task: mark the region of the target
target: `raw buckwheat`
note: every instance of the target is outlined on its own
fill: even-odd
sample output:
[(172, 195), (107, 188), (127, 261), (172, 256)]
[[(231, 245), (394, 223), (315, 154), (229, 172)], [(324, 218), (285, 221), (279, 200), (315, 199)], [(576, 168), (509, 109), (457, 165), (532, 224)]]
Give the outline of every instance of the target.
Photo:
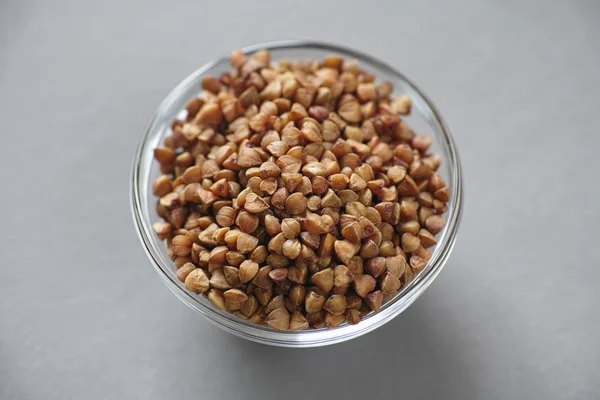
[(168, 254), (178, 268), (176, 276), (192, 292), (205, 295), (214, 307), (231, 312), (240, 318), (278, 330), (298, 330), (338, 326), (343, 323), (356, 324), (371, 311), (376, 312), (426, 267), (437, 241), (435, 235), (443, 230), (450, 190), (438, 172), (441, 157), (428, 153), (432, 138), (415, 134), (401, 117), (410, 114), (412, 101), (405, 93), (393, 98), (391, 82), (375, 83), (375, 78), (356, 63), (332, 54), (321, 61), (272, 62), (268, 50), (248, 55), (237, 49), (229, 55), (233, 71), (201, 79), (202, 94), (188, 101), (184, 120), (175, 120), (163, 145), (153, 150), (162, 174), (154, 181), (152, 189), (157, 199), (157, 214), (163, 219), (152, 226), (159, 238), (167, 242)]

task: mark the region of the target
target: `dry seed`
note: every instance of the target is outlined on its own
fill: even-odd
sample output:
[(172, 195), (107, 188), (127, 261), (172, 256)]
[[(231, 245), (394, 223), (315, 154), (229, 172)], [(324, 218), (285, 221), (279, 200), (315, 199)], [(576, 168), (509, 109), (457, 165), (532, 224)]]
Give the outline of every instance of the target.
[(427, 192), (422, 192), (417, 195), (417, 199), (420, 205), (427, 207), (431, 207), (433, 204), (433, 196), (431, 193)]
[(352, 257), (354, 257), (357, 253), (360, 247), (356, 244), (345, 240), (336, 240), (334, 243), (335, 252), (338, 258), (342, 263), (347, 265)]
[(285, 308), (278, 308), (270, 313), (266, 318), (265, 321), (269, 327), (278, 330), (288, 330), (290, 326), (290, 315)]
[(420, 257), (428, 261), (431, 259), (432, 255), (432, 253), (428, 250), (422, 246), (421, 246), (411, 255), (415, 255)]
[[(309, 107), (308, 112), (309, 115), (313, 118), (319, 122), (322, 122), (328, 117), (329, 111), (327, 108), (320, 105), (316, 106), (313, 106)], [(322, 139), (320, 132), (318, 135), (319, 139)]]
[(274, 141), (267, 145), (266, 147), (269, 152), (274, 156), (279, 157), (283, 156), (288, 150), (289, 148), (288, 144), (283, 141)]
[(222, 227), (229, 227), (233, 225), (235, 217), (236, 212), (232, 207), (226, 206), (220, 209), (217, 213), (215, 217), (216, 222)]
[(367, 182), (361, 177), (358, 174), (354, 173), (350, 176), (349, 183), (349, 188), (354, 191), (359, 191), (365, 189), (367, 186)]
[(212, 126), (216, 126), (222, 122), (223, 116), (220, 108), (218, 104), (214, 103), (208, 103), (203, 105), (194, 119), (200, 123)]
[(236, 267), (230, 266), (224, 266), (223, 269), (223, 274), (225, 279), (229, 285), (229, 286), (233, 287), (237, 287), (241, 286), (241, 282), (240, 278), (239, 271)]
[(166, 238), (172, 230), (173, 228), (172, 224), (171, 224), (167, 222), (161, 221), (153, 224), (153, 229), (161, 239), (166, 239)]
[[(338, 223), (339, 227), (343, 229), (347, 226), (357, 221), (357, 217), (354, 216), (349, 214), (344, 214), (339, 217)], [(359, 240), (360, 238), (360, 233), (359, 235)]]
[(266, 215), (264, 218), (264, 225), (268, 234), (271, 236), (274, 236), (281, 232), (281, 225), (279, 219), (271, 215)]
[(412, 220), (410, 221), (402, 222), (399, 226), (399, 228), (400, 232), (404, 233), (406, 232), (411, 233), (415, 235), (418, 233), (420, 226), (418, 222), (416, 221)]
[(361, 217), (366, 215), (366, 208), (362, 203), (358, 202), (350, 202), (346, 204), (346, 210), (347, 214), (351, 215), (357, 218)]
[(338, 326), (344, 322), (345, 320), (345, 315), (343, 314), (339, 315), (335, 315), (330, 313), (327, 313), (325, 317), (325, 325), (329, 328), (333, 328)]
[(216, 230), (213, 234), (212, 239), (218, 243), (219, 244), (224, 244), (225, 242), (225, 234), (231, 229), (228, 227), (223, 227), (225, 228), (220, 228)]
[(435, 237), (432, 233), (425, 229), (421, 229), (418, 234), (418, 237), (422, 246), (426, 248), (428, 248), (434, 246), (437, 242), (437, 241)]
[(201, 87), (204, 89), (209, 91), (215, 94), (218, 94), (220, 90), (220, 85), (219, 81), (216, 77), (212, 76), (207, 76), (202, 79), (201, 83)]
[(220, 289), (227, 289), (231, 288), (231, 287), (227, 281), (226, 281), (223, 270), (219, 268), (213, 271), (210, 280), (210, 285), (215, 288)]
[(383, 276), (380, 282), (381, 290), (384, 295), (392, 295), (396, 293), (400, 289), (401, 285), (400, 279), (387, 271)]
[(281, 230), (283, 234), (286, 239), (294, 239), (300, 232), (301, 228), (300, 224), (297, 220), (290, 218), (284, 218), (281, 223)]
[(212, 305), (219, 309), (224, 310), (226, 310), (225, 300), (223, 295), (223, 291), (218, 289), (211, 289), (208, 295), (208, 298)]
[(449, 201), (450, 196), (450, 192), (448, 187), (444, 187), (435, 191), (434, 194), (435, 198), (443, 202), (445, 202)]
[[(321, 206), (324, 207), (331, 207), (338, 208), (342, 206), (342, 202), (341, 200), (332, 189), (329, 189), (326, 195), (322, 198), (321, 202)], [(333, 183), (332, 186), (333, 188)]]
[(347, 188), (349, 183), (349, 177), (344, 174), (339, 173), (341, 174), (334, 174), (330, 176), (328, 178), (330, 186), (331, 187), (336, 190), (342, 190)]
[(232, 251), (230, 251), (226, 253), (226, 259), (229, 264), (233, 266), (238, 267), (246, 260), (245, 256), (238, 252)]
[(356, 90), (359, 100), (363, 102), (369, 101), (377, 99), (377, 91), (375, 85), (371, 83), (359, 83)]
[(438, 215), (432, 215), (426, 219), (425, 224), (426, 228), (433, 234), (437, 234), (438, 233), (442, 230), (445, 225), (446, 222), (444, 218)]
[(395, 250), (394, 246), (392, 242), (388, 240), (386, 240), (381, 243), (379, 247), (379, 255), (385, 257), (389, 257), (395, 255)]
[(292, 304), (299, 306), (303, 304), (305, 297), (306, 293), (306, 289), (304, 285), (298, 284), (292, 286), (291, 287), (288, 293), (288, 296)]
[(365, 211), (365, 215), (364, 215), (368, 220), (377, 225), (381, 223), (382, 221), (381, 217), (377, 210), (373, 207), (367, 207)]
[(360, 199), (358, 194), (352, 190), (342, 190), (337, 193), (337, 194), (342, 202), (342, 205), (346, 205), (347, 203), (359, 201)]
[(243, 232), (241, 232), (238, 237), (237, 242), (237, 249), (240, 253), (244, 254), (248, 253), (254, 249), (255, 249), (258, 244), (258, 238), (255, 237)]
[(306, 165), (302, 168), (302, 171), (305, 176), (309, 178), (312, 178), (316, 176), (325, 176), (327, 172), (326, 168), (321, 163), (317, 162), (313, 162)]
[(209, 252), (205, 250), (200, 252), (198, 256), (198, 264), (203, 267), (207, 267), (208, 266), (208, 262)]
[(250, 255), (249, 259), (257, 263), (264, 263), (266, 260), (268, 256), (268, 252), (266, 247), (262, 245), (260, 245), (255, 248), (250, 254)]
[(339, 115), (346, 121), (352, 123), (356, 123), (360, 122), (361, 118), (360, 104), (358, 102), (353, 96), (349, 94), (344, 94), (340, 100), (337, 111)]
[(286, 240), (282, 233), (279, 233), (269, 241), (268, 246), (268, 250), (275, 253), (281, 254), (283, 245), (284, 244)]
[(344, 227), (341, 231), (343, 237), (351, 242), (356, 243), (360, 243), (362, 237), (361, 234), (362, 231), (360, 225), (357, 221), (354, 221)]
[(349, 284), (354, 280), (354, 276), (345, 265), (337, 265), (334, 270), (334, 283), (333, 283), (335, 287), (339, 287), (344, 286)]
[(282, 248), (282, 254), (292, 260), (297, 258), (300, 256), (301, 248), (301, 244), (299, 240), (297, 239), (290, 239), (292, 240), (287, 240), (283, 243)]
[(427, 264), (427, 260), (419, 256), (413, 255), (410, 259), (410, 264), (413, 269), (414, 270), (418, 272), (425, 268)]
[(375, 288), (376, 284), (376, 279), (369, 275), (365, 274), (363, 275), (355, 276), (353, 283), (355, 291), (360, 297), (364, 298)]
[(181, 268), (184, 264), (191, 262), (191, 257), (187, 257), (177, 256), (179, 257), (175, 257), (173, 261), (175, 265), (177, 268)]
[(203, 293), (207, 291), (210, 287), (209, 280), (205, 272), (201, 269), (197, 268), (189, 272), (185, 279), (185, 284), (187, 289), (196, 293)]
[(164, 196), (169, 193), (172, 189), (172, 182), (168, 175), (160, 175), (153, 183), (153, 195), (160, 197)]
[(209, 262), (211, 263), (220, 264), (224, 264), (225, 262), (225, 256), (229, 249), (225, 246), (218, 246), (211, 250), (209, 257)]
[(237, 311), (232, 311), (232, 314), (238, 318), (245, 320), (248, 320), (249, 318), (239, 310), (235, 310)]
[(269, 208), (269, 205), (265, 201), (265, 200), (254, 193), (250, 192), (245, 196), (244, 209), (250, 213), (257, 214)]
[(265, 320), (266, 316), (263, 311), (259, 308), (249, 319), (252, 323), (259, 325), (266, 325)]
[(302, 330), (307, 329), (309, 328), (309, 324), (307, 320), (304, 315), (300, 312), (298, 311), (294, 311), (291, 316), (289, 328), (289, 330), (295, 331), (296, 330)]
[(345, 318), (348, 323), (352, 325), (354, 325), (360, 322), (361, 318), (359, 310), (355, 309), (348, 309), (345, 314)]
[(303, 177), (302, 174), (296, 172), (296, 173), (289, 172), (287, 173), (283, 173), (281, 177), (287, 191), (290, 192), (294, 192), (300, 183)]
[(258, 307), (258, 302), (255, 296), (253, 295), (249, 295), (247, 299), (243, 304), (240, 309), (241, 312), (245, 315), (249, 317), (253, 315), (256, 311)]
[(366, 298), (366, 302), (371, 309), (375, 312), (379, 312), (380, 308), (382, 304), (383, 296), (382, 291), (378, 290), (368, 294)]
[(322, 201), (320, 197), (316, 196), (312, 196), (308, 199), (307, 203), (307, 207), (309, 211), (315, 212), (319, 210), (322, 206)]
[(255, 276), (252, 281), (253, 284), (261, 288), (269, 288), (273, 285), (273, 281), (271, 279), (269, 275), (272, 269), (271, 266), (263, 266), (265, 267), (260, 268)]
[(319, 312), (323, 307), (326, 301), (325, 297), (311, 290), (307, 292), (305, 300), (305, 309), (308, 314), (313, 314)]
[(306, 318), (310, 326), (316, 329), (322, 328), (325, 327), (325, 311), (322, 310), (318, 312), (313, 314), (308, 314), (307, 313)]
[(386, 268), (386, 259), (383, 257), (375, 257), (373, 258), (368, 260), (367, 263), (367, 270), (370, 275), (376, 278), (382, 275)]
[(187, 119), (188, 121), (193, 119), (200, 109), (204, 104), (204, 100), (201, 99), (197, 97), (196, 98), (192, 98), (187, 104), (185, 108), (187, 112)]
[(169, 208), (176, 207), (179, 203), (179, 197), (177, 193), (173, 192), (171, 192), (161, 197), (159, 204), (164, 207)]
[(347, 305), (346, 296), (339, 294), (335, 294), (331, 296), (327, 300), (323, 307), (325, 310), (332, 314), (337, 315), (343, 314), (347, 310)]
[(299, 193), (294, 193), (289, 196), (285, 202), (285, 208), (288, 213), (293, 215), (297, 215), (301, 214), (306, 210), (307, 206), (307, 199), (303, 194)]
[(404, 220), (410, 220), (415, 218), (417, 211), (417, 206), (407, 199), (404, 199), (400, 204), (400, 217)]
[(187, 237), (183, 235), (179, 235), (174, 237), (171, 243), (171, 250), (174, 255), (181, 256), (185, 256), (191, 253), (192, 245), (192, 241)]
[(189, 274), (196, 268), (195, 265), (190, 262), (186, 262), (188, 263), (184, 263), (180, 268), (179, 267), (176, 273), (177, 278), (182, 282), (185, 282), (186, 279)]
[(403, 250), (405, 253), (409, 253), (415, 251), (420, 245), (420, 241), (418, 237), (411, 233), (404, 233), (401, 238), (402, 242), (402, 246)]
[[(306, 119), (302, 126), (302, 128), (300, 132), (303, 139), (308, 142), (321, 142), (322, 138), (319, 125), (315, 120)], [(311, 109), (314, 114), (315, 107), (311, 107)], [(324, 117), (327, 115), (323, 116)]]
[(214, 193), (201, 187), (197, 189), (197, 195), (199, 199), (201, 204), (205, 206), (209, 206), (213, 204), (218, 198)]
[(391, 104), (392, 108), (393, 111), (398, 114), (405, 115), (409, 114), (412, 104), (410, 97), (406, 95), (401, 95), (394, 99)]
[(265, 314), (269, 314), (273, 311), (279, 309), (285, 309), (285, 303), (283, 295), (279, 295), (274, 297), (269, 301), (269, 302), (265, 309)]
[(176, 154), (175, 153), (172, 149), (166, 148), (160, 148), (160, 147), (154, 149), (154, 156), (157, 161), (161, 164), (170, 164), (174, 162)]
[(308, 273), (307, 266), (298, 265), (293, 267), (288, 268), (288, 272), (287, 277), (290, 281), (300, 284), (304, 284), (306, 281)]
[(413, 270), (410, 266), (406, 268), (403, 278), (403, 283), (406, 284), (411, 283), (414, 278), (414, 274)]
[(422, 179), (427, 178), (431, 176), (432, 172), (429, 166), (420, 160), (416, 160), (412, 162), (409, 169), (409, 173), (413, 179)]
[[(241, 211), (238, 215), (236, 219), (236, 224), (242, 232), (248, 233), (252, 233), (258, 228), (259, 224), (259, 217), (250, 213), (246, 211)], [(250, 204), (246, 201), (245, 208)]]
[(297, 103), (301, 105), (305, 108), (308, 108), (311, 104), (314, 98), (315, 93), (307, 88), (301, 87), (296, 90), (295, 99)]
[[(187, 121), (175, 121), (163, 147), (155, 149), (155, 156), (164, 174), (153, 183), (153, 192), (160, 197), (156, 211), (165, 221), (152, 226), (159, 238), (168, 240), (168, 253), (178, 268), (178, 278), (185, 281), (198, 264), (212, 273), (207, 289), (209, 299), (215, 306), (257, 323), (265, 323), (275, 304), (293, 313), (289, 329), (337, 326), (345, 320), (355, 324), (372, 309), (379, 309), (382, 297), (387, 300), (399, 289), (400, 278), (406, 285), (432, 256), (426, 248), (436, 244), (435, 234), (443, 229), (445, 221), (441, 216), (447, 209), (450, 190), (437, 172), (442, 158), (428, 153), (431, 143), (430, 137), (416, 135), (398, 115), (410, 112), (411, 100), (406, 96), (389, 99), (393, 89), (389, 82), (374, 84), (374, 76), (360, 69), (356, 62), (343, 60), (336, 56), (327, 57), (322, 63), (284, 61), (271, 66), (269, 52), (258, 51), (249, 58), (240, 51), (233, 51), (229, 57), (237, 72), (225, 72), (220, 78), (206, 77), (203, 81), (204, 92), (186, 104)], [(325, 291), (345, 298), (352, 311), (322, 310)], [(243, 288), (247, 299), (242, 305), (225, 299), (223, 289), (234, 294)], [(316, 295), (322, 297), (322, 305), (309, 312), (305, 302)], [(350, 283), (363, 298), (370, 296), (368, 306), (349, 287)], [(309, 272), (314, 289), (306, 293)], [(406, 253), (410, 256), (410, 268), (406, 268)], [(278, 296), (271, 302), (274, 290)], [(336, 106), (338, 112), (328, 112)]]
[(320, 244), (320, 236), (311, 234), (308, 232), (301, 232), (300, 235), (300, 239), (302, 243), (313, 249), (318, 249)]
[(434, 193), (438, 190), (443, 188), (446, 186), (444, 181), (443, 180), (440, 175), (436, 174), (434, 174), (430, 177), (429, 181), (428, 188), (430, 192)]
[(238, 310), (242, 308), (243, 304), (247, 301), (248, 297), (244, 292), (238, 289), (229, 289), (223, 293), (224, 301), (225, 305), (228, 310)]
[(328, 293), (332, 289), (333, 285), (334, 277), (334, 270), (330, 268), (327, 268), (314, 274), (311, 278), (311, 282), (321, 289), (324, 293)]
[(447, 211), (447, 207), (444, 202), (441, 201), (437, 199), (434, 199), (433, 206), (433, 207), (438, 214), (442, 214)]
[(357, 295), (355, 294), (357, 293), (350, 293), (346, 295), (347, 303), (347, 307), (350, 309), (357, 309), (357, 310), (361, 308), (363, 304), (363, 302), (362, 298)]
[(225, 235), (225, 241), (227, 245), (231, 248), (237, 245), (237, 241), (241, 233), (242, 232), (236, 229), (235, 229), (228, 231)]
[(260, 304), (264, 307), (266, 307), (272, 297), (273, 291), (272, 287), (264, 288), (256, 287), (253, 293), (256, 298)]

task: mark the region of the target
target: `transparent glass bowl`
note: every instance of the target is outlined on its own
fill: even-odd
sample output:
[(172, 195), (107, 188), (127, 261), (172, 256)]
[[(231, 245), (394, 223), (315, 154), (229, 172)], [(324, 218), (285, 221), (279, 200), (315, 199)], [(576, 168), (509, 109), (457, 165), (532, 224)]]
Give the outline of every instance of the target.
[(394, 84), (394, 95), (407, 93), (413, 101), (411, 116), (406, 120), (417, 133), (432, 136), (431, 151), (441, 155), (442, 161), (439, 172), (451, 189), (451, 196), (445, 216), (447, 223), (443, 231), (438, 234), (438, 242), (426, 268), (417, 275), (413, 281), (401, 289), (397, 296), (383, 305), (378, 313), (371, 313), (356, 325), (343, 324), (335, 328), (300, 331), (276, 331), (264, 326), (256, 325), (213, 307), (205, 297), (187, 291), (184, 284), (176, 278), (176, 267), (167, 254), (166, 244), (157, 238), (151, 225), (159, 219), (155, 209), (157, 199), (152, 194), (152, 182), (160, 173), (158, 163), (153, 160), (153, 150), (169, 131), (172, 121), (177, 118), (189, 99), (199, 93), (201, 79), (206, 75), (219, 75), (230, 68), (227, 56), (208, 63), (191, 74), (172, 90), (158, 108), (136, 152), (133, 166), (131, 186), (131, 203), (134, 220), (142, 244), (151, 262), (172, 292), (188, 306), (198, 311), (222, 329), (249, 340), (271, 345), (290, 347), (308, 347), (326, 345), (345, 341), (367, 333), (391, 320), (415, 301), (434, 280), (445, 264), (453, 248), (460, 219), (462, 203), (462, 176), (458, 153), (448, 127), (434, 106), (418, 88), (400, 73), (388, 65), (369, 56), (349, 49), (325, 43), (302, 41), (287, 41), (256, 45), (242, 49), (249, 54), (265, 48), (270, 50), (272, 59), (319, 60), (329, 54), (336, 53), (348, 59), (358, 60), (362, 68), (375, 75), (377, 82), (388, 80)]

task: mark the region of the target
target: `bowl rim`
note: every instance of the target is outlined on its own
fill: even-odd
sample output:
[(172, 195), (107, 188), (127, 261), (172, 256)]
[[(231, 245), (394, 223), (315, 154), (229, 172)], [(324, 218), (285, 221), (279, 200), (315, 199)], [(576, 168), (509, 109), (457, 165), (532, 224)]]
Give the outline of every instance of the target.
[(185, 88), (212, 68), (228, 60), (228, 55), (221, 56), (201, 66), (176, 85), (164, 99), (156, 110), (136, 150), (131, 173), (130, 204), (134, 223), (140, 240), (148, 257), (169, 289), (188, 306), (198, 311), (219, 327), (233, 334), (255, 342), (285, 347), (311, 347), (327, 345), (342, 342), (365, 334), (388, 322), (403, 311), (419, 297), (441, 271), (453, 249), (462, 211), (463, 196), (462, 173), (458, 152), (449, 128), (433, 103), (415, 84), (394, 68), (384, 62), (364, 53), (340, 45), (310, 40), (285, 40), (263, 43), (245, 47), (241, 50), (247, 54), (262, 50), (293, 49), (312, 49), (323, 50), (349, 57), (382, 70), (400, 80), (423, 100), (441, 133), (444, 140), (443, 145), (449, 157), (450, 180), (452, 189), (447, 216), (447, 223), (434, 250), (432, 257), (424, 271), (422, 271), (391, 300), (385, 303), (377, 314), (372, 314), (355, 325), (344, 324), (335, 328), (326, 328), (302, 331), (277, 331), (242, 320), (228, 313), (201, 302), (182, 287), (181, 281), (176, 282), (173, 274), (168, 272), (169, 267), (162, 264), (159, 254), (160, 250), (155, 247), (150, 238), (154, 234), (150, 221), (143, 218), (144, 203), (142, 198), (140, 185), (146, 184), (139, 179), (143, 168), (142, 157), (147, 149), (148, 141), (161, 114), (180, 94)]

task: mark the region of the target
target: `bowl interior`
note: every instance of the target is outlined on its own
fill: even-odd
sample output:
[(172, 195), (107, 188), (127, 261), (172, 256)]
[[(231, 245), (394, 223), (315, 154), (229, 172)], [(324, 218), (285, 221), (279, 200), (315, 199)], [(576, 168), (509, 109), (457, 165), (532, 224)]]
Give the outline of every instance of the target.
[(433, 106), (417, 88), (399, 73), (383, 63), (351, 50), (326, 44), (303, 42), (279, 42), (243, 49), (248, 53), (263, 49), (270, 49), (272, 60), (286, 59), (295, 60), (319, 60), (332, 53), (338, 54), (348, 59), (358, 60), (362, 68), (375, 75), (377, 83), (388, 79), (394, 86), (393, 95), (408, 94), (413, 102), (412, 113), (406, 120), (413, 130), (419, 134), (429, 135), (432, 139), (431, 152), (439, 154), (443, 160), (438, 172), (450, 187), (452, 194), (445, 217), (448, 221), (445, 228), (438, 236), (438, 243), (432, 251), (433, 255), (426, 268), (418, 274), (412, 282), (401, 289), (397, 296), (383, 305), (379, 313), (367, 315), (358, 325), (344, 324), (336, 328), (294, 332), (280, 332), (242, 320), (226, 312), (215, 309), (203, 296), (188, 292), (175, 275), (176, 267), (167, 255), (166, 244), (158, 239), (152, 230), (152, 224), (160, 219), (155, 210), (157, 200), (151, 190), (153, 180), (160, 175), (159, 165), (153, 160), (153, 150), (169, 132), (173, 119), (185, 117), (184, 107), (189, 99), (200, 93), (200, 81), (206, 75), (218, 76), (223, 72), (231, 69), (227, 56), (209, 63), (197, 70), (179, 84), (162, 102), (149, 126), (135, 157), (132, 179), (132, 203), (134, 219), (139, 231), (140, 238), (148, 255), (169, 288), (187, 305), (199, 311), (221, 327), (235, 334), (255, 341), (283, 346), (298, 347), (314, 346), (339, 342), (365, 333), (388, 321), (406, 308), (422, 293), (440, 271), (452, 248), (460, 214), (461, 180), (458, 156), (448, 129)]

